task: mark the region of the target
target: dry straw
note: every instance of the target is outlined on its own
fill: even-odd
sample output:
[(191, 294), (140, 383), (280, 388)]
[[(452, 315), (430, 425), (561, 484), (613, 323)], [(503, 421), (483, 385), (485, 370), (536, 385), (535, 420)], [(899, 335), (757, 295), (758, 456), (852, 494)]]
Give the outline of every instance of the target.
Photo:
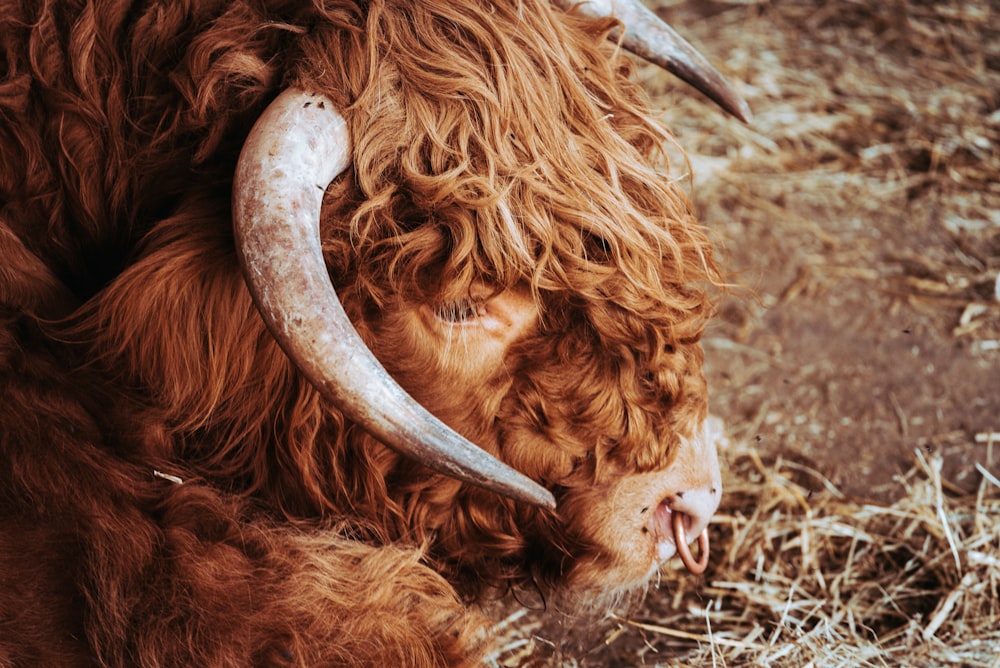
[[(716, 550), (710, 570), (702, 579), (679, 574), (652, 594), (641, 614), (621, 614), (596, 625), (603, 637), (582, 639), (543, 624), (544, 616), (518, 609), (496, 629), (505, 640), (493, 664), (505, 666), (547, 665), (778, 666), (1000, 666), (1000, 481), (980, 464), (981, 481), (975, 494), (956, 494), (941, 476), (941, 460), (915, 450), (915, 467), (898, 481), (905, 492), (895, 504), (879, 505), (848, 500), (820, 474), (788, 460), (765, 464), (751, 449), (733, 457), (729, 465), (727, 500), (715, 520)], [(631, 642), (638, 637), (645, 647), (616, 656), (614, 644)]]
[(843, 498), (816, 473), (786, 461), (766, 466), (751, 452), (741, 456), (731, 471), (741, 476), (731, 482), (729, 503), (719, 519), (720, 529), (729, 537), (725, 559), (701, 590), (684, 593), (691, 606), (641, 628), (652, 634), (668, 628), (699, 635), (697, 649), (676, 644), (678, 664), (717, 665), (857, 666), (861, 665), (1000, 666), (1000, 483), (985, 470), (976, 495), (951, 495), (941, 477), (941, 461), (916, 451), (916, 467), (901, 481), (906, 493), (893, 505), (858, 504)]

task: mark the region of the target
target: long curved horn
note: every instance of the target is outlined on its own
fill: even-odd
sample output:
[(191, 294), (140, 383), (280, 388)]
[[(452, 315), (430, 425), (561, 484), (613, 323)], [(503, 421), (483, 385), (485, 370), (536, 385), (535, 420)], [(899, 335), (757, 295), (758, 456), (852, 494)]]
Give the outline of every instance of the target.
[[(691, 45), (638, 0), (552, 0), (555, 4), (566, 10), (576, 8), (584, 15), (596, 17), (614, 17), (620, 20), (625, 27), (625, 32), (621, 39), (622, 46), (633, 53), (671, 72), (706, 95), (724, 109), (746, 123), (752, 121), (752, 114), (747, 103), (717, 69)], [(612, 37), (619, 38), (615, 32)]]
[(351, 163), (350, 142), (345, 122), (327, 97), (290, 88), (279, 95), (260, 117), (245, 142), (236, 169), (233, 196), (234, 229), (244, 275), (255, 302), (272, 334), (309, 381), (347, 416), (385, 444), (435, 470), (514, 499), (553, 509), (556, 504), (551, 493), (455, 433), (406, 394), (382, 367), (354, 329), (330, 283), (320, 244), (319, 219), (323, 195), (329, 183)]

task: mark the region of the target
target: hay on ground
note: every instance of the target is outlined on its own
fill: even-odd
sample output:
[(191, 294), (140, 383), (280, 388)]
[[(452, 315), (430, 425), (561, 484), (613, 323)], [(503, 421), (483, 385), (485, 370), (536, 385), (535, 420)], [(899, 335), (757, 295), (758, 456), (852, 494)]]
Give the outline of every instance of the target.
[(898, 481), (904, 493), (894, 504), (880, 505), (849, 500), (817, 472), (790, 461), (762, 462), (753, 450), (745, 450), (729, 462), (726, 500), (714, 522), (713, 567), (703, 576), (669, 575), (639, 613), (617, 615), (603, 625), (602, 636), (569, 640), (544, 624), (545, 614), (518, 609), (496, 629), (504, 648), (492, 660), (496, 666), (560, 665), (569, 666), (607, 666), (618, 642), (640, 646), (623, 652), (613, 665), (712, 666), (1000, 666), (1000, 480), (979, 465), (981, 481), (975, 495), (955, 493), (941, 475), (940, 460), (917, 449), (914, 469)]

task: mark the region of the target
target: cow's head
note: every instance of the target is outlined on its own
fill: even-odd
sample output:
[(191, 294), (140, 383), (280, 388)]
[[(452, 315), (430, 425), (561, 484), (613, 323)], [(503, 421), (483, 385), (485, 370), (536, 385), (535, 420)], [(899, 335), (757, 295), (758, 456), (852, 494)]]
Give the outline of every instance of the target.
[(268, 108), (245, 144), (236, 179), (234, 214), (245, 276), (269, 328), (298, 367), (331, 403), (380, 441), (441, 473), (518, 500), (514, 503), (402, 462), (391, 472), (401, 515), (435, 535), (436, 552), (459, 572), (496, 555), (527, 555), (533, 566), (520, 574), (498, 574), (497, 580), (562, 580), (590, 589), (615, 589), (646, 581), (677, 550), (676, 543), (701, 537), (722, 495), (714, 435), (706, 431), (707, 399), (699, 338), (712, 307), (708, 294), (718, 278), (710, 247), (677, 185), (657, 168), (667, 134), (650, 114), (625, 62), (603, 38), (615, 23), (526, 15), (518, 3), (491, 8), (501, 21), (459, 3), (436, 14), (414, 12), (409, 32), (395, 34), (391, 43), (367, 47), (387, 60), (343, 69), (351, 74), (307, 73)]

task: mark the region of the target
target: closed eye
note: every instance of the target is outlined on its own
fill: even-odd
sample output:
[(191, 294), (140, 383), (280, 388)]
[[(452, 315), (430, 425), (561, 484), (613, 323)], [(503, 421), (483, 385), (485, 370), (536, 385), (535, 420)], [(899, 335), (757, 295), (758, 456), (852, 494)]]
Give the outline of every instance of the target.
[(481, 303), (467, 299), (463, 299), (441, 304), (435, 309), (435, 315), (442, 320), (449, 323), (463, 323), (474, 319), (484, 314), (485, 306)]

